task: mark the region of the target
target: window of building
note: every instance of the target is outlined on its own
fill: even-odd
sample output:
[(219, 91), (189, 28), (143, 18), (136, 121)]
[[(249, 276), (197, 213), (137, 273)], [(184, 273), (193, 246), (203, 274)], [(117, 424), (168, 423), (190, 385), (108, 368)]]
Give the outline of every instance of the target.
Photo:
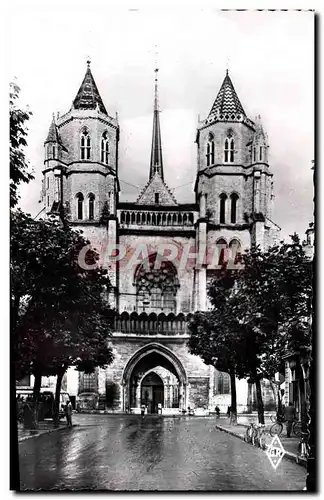
[(216, 394), (230, 394), (230, 376), (229, 374), (224, 372), (216, 371), (215, 376), (215, 390)]
[(90, 159), (91, 153), (91, 139), (89, 134), (87, 130), (84, 130), (81, 135), (80, 144), (80, 154), (81, 160)]
[(253, 147), (253, 162), (256, 162), (256, 147)]
[(226, 205), (227, 195), (223, 193), (223, 194), (220, 195), (220, 210), (219, 221), (222, 225), (223, 224), (225, 223), (226, 211)]
[(232, 138), (227, 138), (225, 139), (224, 156), (224, 162), (226, 163), (230, 162), (234, 162), (234, 139)]
[(82, 194), (83, 193), (78, 193), (76, 197), (77, 199), (77, 218), (80, 220), (84, 219), (83, 218), (83, 206), (84, 198)]
[(226, 240), (222, 238), (221, 238), (216, 241), (216, 246), (218, 253), (219, 257), (218, 258), (218, 265), (221, 266), (228, 260), (228, 246)]
[(155, 204), (159, 204), (159, 193), (155, 193)]
[(56, 155), (56, 148), (54, 144), (52, 147), (52, 155), (54, 159)]
[(162, 311), (166, 313), (176, 312), (176, 295), (179, 284), (178, 282), (176, 270), (170, 261), (162, 261), (160, 269), (154, 269), (156, 254), (149, 257), (149, 263), (140, 264), (135, 273), (135, 280), (137, 292), (137, 307), (138, 311), (147, 313), (154, 312), (158, 313)]
[(235, 264), (239, 263), (241, 251), (241, 246), (240, 242), (236, 239), (232, 239), (229, 245), (229, 259)]
[(260, 161), (263, 161), (263, 148), (264, 147), (260, 146), (259, 157)]
[(93, 193), (89, 194), (89, 219), (92, 220), (94, 219), (94, 203), (95, 197)]
[(101, 143), (101, 162), (106, 164), (107, 166), (109, 162), (109, 146), (108, 133), (105, 131), (102, 136)]
[(50, 202), (49, 201), (49, 196), (47, 196), (47, 206), (49, 207)]
[(49, 176), (47, 176), (47, 189), (49, 189)]
[(237, 217), (237, 202), (239, 197), (238, 196), (236, 193), (234, 193), (230, 195), (231, 201), (231, 223), (236, 223)]
[(82, 392), (96, 392), (97, 390), (97, 382), (96, 375), (95, 373), (91, 374), (88, 374), (84, 373), (82, 378), (83, 378), (82, 382), (82, 386), (83, 386)]
[(214, 136), (211, 134), (210, 133), (207, 145), (207, 151), (206, 155), (207, 161), (207, 166), (210, 166), (214, 164), (215, 160), (215, 149)]

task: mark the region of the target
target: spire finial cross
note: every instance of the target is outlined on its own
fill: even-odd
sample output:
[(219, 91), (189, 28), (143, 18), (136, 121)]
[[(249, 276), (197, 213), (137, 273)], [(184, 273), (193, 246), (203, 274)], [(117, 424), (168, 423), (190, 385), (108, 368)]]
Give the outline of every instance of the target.
[(88, 55), (87, 59), (86, 63), (87, 61), (87, 68), (90, 69), (91, 59), (90, 55), (89, 57)]

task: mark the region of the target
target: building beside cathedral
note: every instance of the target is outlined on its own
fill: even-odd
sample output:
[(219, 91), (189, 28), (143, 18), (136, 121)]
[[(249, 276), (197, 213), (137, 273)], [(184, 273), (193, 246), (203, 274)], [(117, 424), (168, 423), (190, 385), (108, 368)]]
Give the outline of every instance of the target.
[[(181, 260), (187, 249), (220, 248), (219, 259), (230, 258), (237, 252), (258, 244), (265, 249), (279, 237), (279, 227), (272, 222), (273, 178), (268, 161), (268, 140), (259, 116), (254, 123), (246, 114), (227, 71), (216, 98), (206, 119), (198, 123), (196, 138), (197, 150), (197, 171), (192, 203), (184, 204), (178, 202), (164, 180), (164, 173), (168, 166), (163, 164), (163, 151), (159, 115), (157, 69), (155, 79), (151, 159), (147, 167), (148, 181), (135, 202), (120, 202), (118, 145), (121, 131), (117, 118), (110, 116), (98, 90), (88, 62), (85, 76), (69, 111), (53, 119), (46, 139), (42, 194), (46, 215), (55, 214), (67, 217), (75, 228), (81, 229), (94, 246), (100, 250), (108, 245), (126, 249), (126, 258), (118, 263), (104, 262), (108, 269), (112, 286), (109, 301), (118, 311), (115, 331), (111, 340), (115, 361), (105, 370), (99, 370), (93, 375), (78, 374), (70, 369), (67, 378), (67, 390), (72, 395), (93, 390), (106, 398), (106, 406), (117, 411), (140, 411), (141, 404), (147, 404), (149, 412), (156, 412), (158, 403), (162, 404), (164, 413), (174, 413), (186, 408), (213, 409), (217, 404), (224, 411), (230, 403), (229, 376), (216, 370), (188, 352), (188, 322), (195, 311), (208, 309), (207, 284), (217, 272), (206, 263), (181, 265)], [(254, 391), (245, 380), (237, 380), (238, 411), (245, 411)], [(158, 252), (162, 245), (178, 249), (177, 257), (172, 260), (164, 259), (158, 269), (155, 265)], [(126, 264), (138, 248), (148, 248), (146, 255), (132, 267)], [(265, 396), (270, 391), (264, 386)]]

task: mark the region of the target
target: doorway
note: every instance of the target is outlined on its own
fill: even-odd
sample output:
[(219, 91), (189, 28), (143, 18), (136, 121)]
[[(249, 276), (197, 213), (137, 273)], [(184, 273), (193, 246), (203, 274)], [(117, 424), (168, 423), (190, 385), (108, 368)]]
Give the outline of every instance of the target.
[(148, 413), (158, 413), (158, 404), (164, 405), (164, 386), (161, 377), (154, 372), (151, 372), (144, 377), (141, 386), (141, 405), (143, 404), (147, 406)]

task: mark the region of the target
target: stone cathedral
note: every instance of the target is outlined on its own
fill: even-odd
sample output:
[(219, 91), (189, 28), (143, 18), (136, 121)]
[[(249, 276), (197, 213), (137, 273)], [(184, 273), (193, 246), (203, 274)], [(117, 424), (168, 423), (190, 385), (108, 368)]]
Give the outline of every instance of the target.
[[(163, 133), (160, 129), (157, 70), (155, 76), (151, 157), (147, 165), (148, 181), (135, 202), (120, 202), (118, 145), (121, 131), (117, 118), (111, 116), (100, 95), (88, 62), (84, 79), (67, 113), (53, 118), (45, 144), (42, 196), (46, 215), (64, 213), (74, 227), (80, 229), (97, 249), (110, 245), (127, 249), (125, 260), (113, 264), (104, 262), (108, 269), (112, 285), (110, 303), (118, 312), (111, 342), (115, 360), (106, 370), (98, 369), (94, 375), (77, 374), (70, 368), (67, 375), (67, 389), (72, 396), (91, 391), (98, 393), (107, 410), (139, 412), (142, 404), (146, 404), (148, 413), (155, 413), (160, 403), (164, 414), (176, 414), (189, 407), (201, 413), (218, 405), (223, 412), (231, 402), (229, 376), (216, 370), (188, 352), (188, 322), (195, 311), (208, 309), (207, 286), (215, 273), (207, 264), (180, 266), (180, 257), (163, 261), (158, 269), (154, 266), (159, 246), (171, 244), (177, 248), (180, 256), (187, 248), (213, 248), (221, 244), (224, 259), (232, 250), (241, 251), (255, 243), (265, 249), (278, 238), (279, 227), (272, 222), (273, 178), (268, 161), (268, 141), (259, 117), (253, 122), (246, 114), (227, 71), (207, 118), (198, 123), (196, 138), (197, 152), (197, 171), (192, 203), (180, 204), (164, 180), (165, 169), (172, 167), (163, 163)], [(245, 380), (237, 380), (238, 411), (245, 411), (253, 399), (253, 388)], [(136, 266), (127, 266), (127, 250), (148, 247), (148, 252)], [(270, 389), (264, 383), (265, 404)]]

